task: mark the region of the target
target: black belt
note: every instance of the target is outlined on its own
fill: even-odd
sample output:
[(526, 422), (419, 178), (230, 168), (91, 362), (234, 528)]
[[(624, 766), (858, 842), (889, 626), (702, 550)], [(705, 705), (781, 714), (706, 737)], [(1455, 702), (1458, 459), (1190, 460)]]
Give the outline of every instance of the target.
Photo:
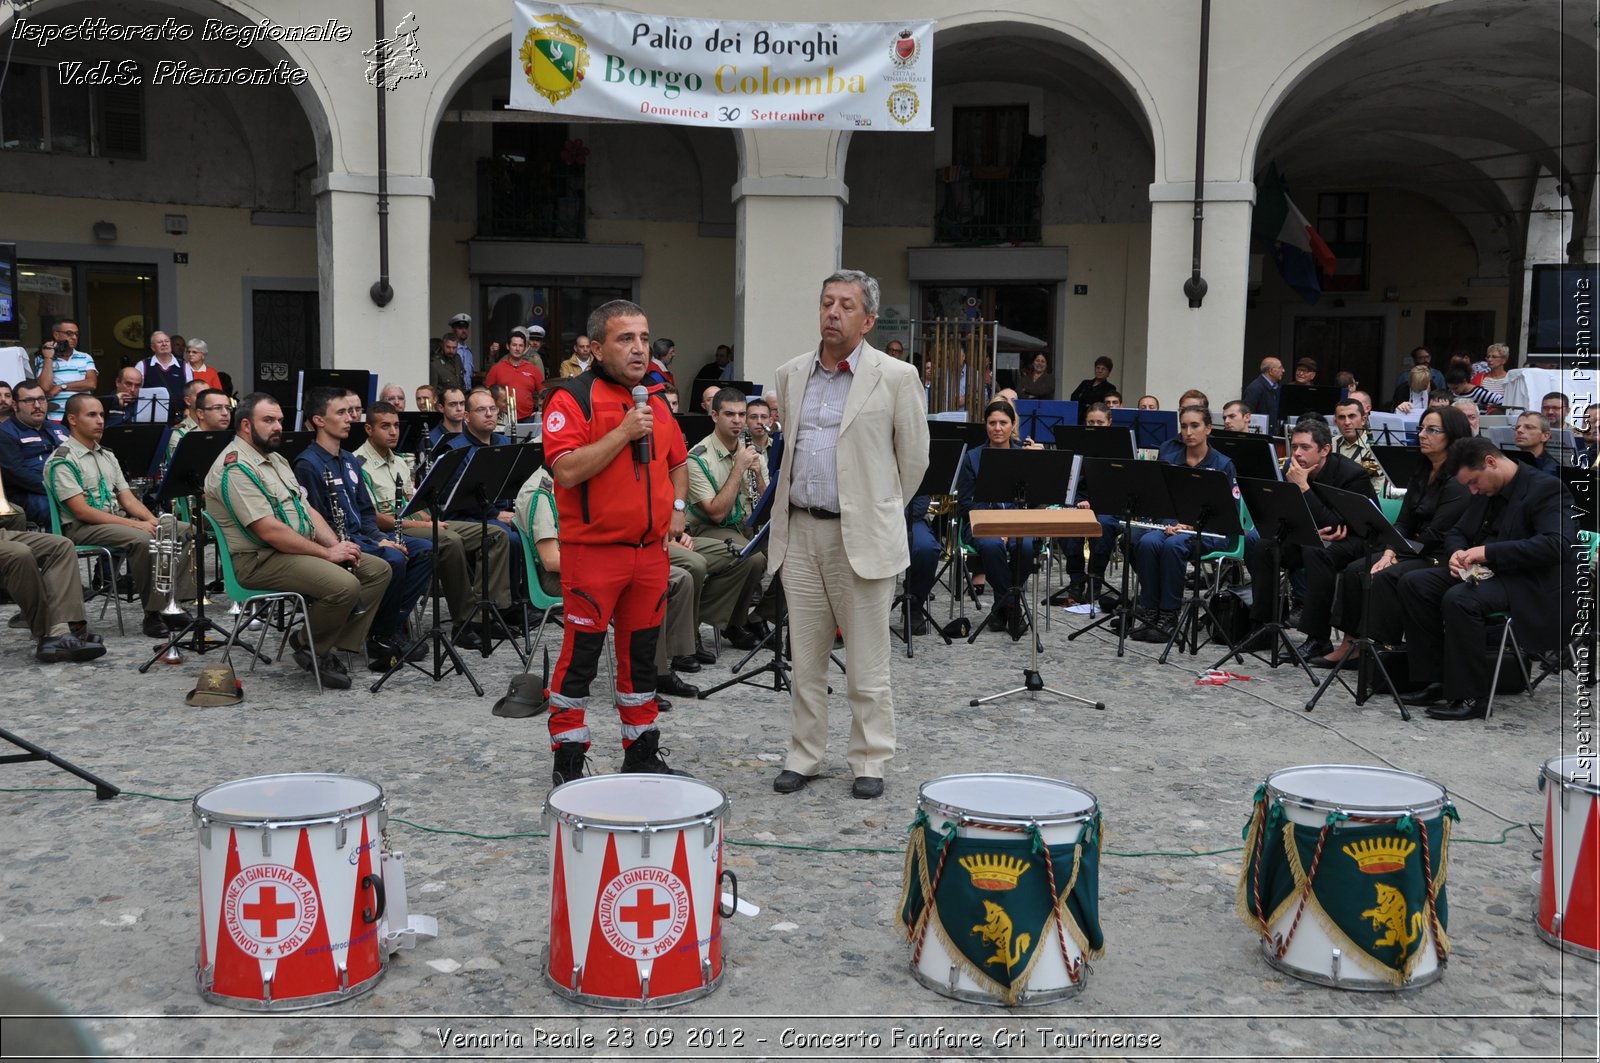
[(816, 507), (809, 507), (791, 504), (791, 511), (805, 512), (817, 520), (835, 520), (840, 519), (840, 513)]

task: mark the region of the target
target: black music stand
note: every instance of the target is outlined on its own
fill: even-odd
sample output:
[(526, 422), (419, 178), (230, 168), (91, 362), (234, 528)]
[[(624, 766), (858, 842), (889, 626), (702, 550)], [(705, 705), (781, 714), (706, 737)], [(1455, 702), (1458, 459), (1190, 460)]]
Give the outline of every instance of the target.
[(1281, 481), (1281, 467), (1277, 458), (1275, 446), (1270, 438), (1258, 434), (1226, 432), (1214, 430), (1208, 438), (1209, 445), (1232, 461), (1235, 467), (1235, 474), (1241, 481), (1247, 478), (1260, 480)]
[(442, 412), (435, 410), (419, 411), (403, 411), (398, 414), (400, 437), (394, 450), (409, 454), (417, 449), (417, 440), (424, 438), (431, 429), (442, 421)]
[(291, 431), (285, 430), (282, 434), (279, 450), (291, 463), (309, 447), (315, 443), (316, 433), (312, 431)]
[(1280, 419), (1287, 431), (1291, 430), (1294, 423), (1302, 416), (1324, 417), (1334, 413), (1336, 405), (1342, 396), (1343, 389), (1335, 385), (1305, 385), (1286, 383), (1280, 386), (1280, 399), (1279, 403)]
[(131, 483), (142, 482), (146, 488), (137, 495), (146, 504), (155, 501), (154, 492), (160, 485), (152, 481), (150, 473), (156, 466), (158, 451), (166, 431), (166, 425), (126, 421), (105, 427), (101, 445), (115, 454), (126, 479)]
[[(224, 647), (234, 634), (209, 618), (205, 612), (206, 582), (204, 571), (204, 548), (208, 538), (204, 518), (204, 484), (210, 469), (236, 437), (232, 431), (191, 431), (183, 436), (175, 450), (164, 480), (158, 490), (158, 501), (169, 506), (176, 498), (189, 497), (192, 505), (193, 546), (196, 575), (196, 610), (188, 624), (170, 636), (138, 670), (142, 674), (173, 649), (190, 649), (202, 654), (211, 649)], [(205, 637), (212, 630), (225, 637), (219, 642)], [(262, 654), (252, 650), (263, 663), (271, 663)], [(152, 551), (152, 564), (157, 563)]]
[[(1019, 509), (1063, 504), (1071, 478), (1076, 457), (1070, 451), (1026, 449), (991, 449), (985, 452), (979, 467), (973, 492), (975, 502), (1005, 502)], [(1039, 667), (1038, 654), (1042, 650), (1037, 624), (1030, 629), (1030, 666), (1025, 668), (1023, 686), (971, 699), (969, 705), (974, 707), (1024, 692), (1032, 699), (1042, 692), (1104, 710), (1105, 704), (1045, 685)], [(1012, 550), (1010, 559), (1013, 584), (1006, 603), (997, 601), (994, 608), (967, 640), (972, 643), (1004, 604), (1009, 604), (1020, 611), (1025, 623), (1032, 623), (1033, 617), (1028, 604), (1033, 592), (1024, 588), (1024, 564), (1032, 562), (1024, 558), (1021, 550)], [(1013, 641), (1021, 636), (1012, 632)]]
[(1062, 425), (1054, 429), (1056, 449), (1068, 450), (1082, 458), (1100, 458), (1118, 460), (1132, 460), (1137, 456), (1133, 433), (1128, 426), (1100, 426)]
[[(1293, 543), (1307, 550), (1320, 550), (1324, 548), (1316, 526), (1298, 485), (1273, 479), (1240, 476), (1239, 487), (1262, 539), (1267, 585), (1253, 588), (1255, 594), (1268, 594), (1271, 600), (1271, 619), (1213, 665), (1213, 671), (1234, 658), (1242, 664), (1246, 652), (1275, 669), (1286, 660), (1297, 663), (1314, 685), (1319, 681), (1296, 650), (1283, 622), (1281, 557), (1283, 546)], [(1269, 656), (1264, 658), (1255, 646), (1264, 642)]]
[[(499, 617), (489, 594), (487, 562), (489, 509), (495, 501), (503, 498), (508, 484), (525, 482), (543, 464), (542, 446), (529, 443), (455, 448), (471, 453), (446, 510), (465, 513), (480, 524), (479, 562), (480, 600), (467, 618), (459, 620), (458, 630), (466, 630), (474, 620), (479, 624), (480, 654), (486, 660), (500, 643), (510, 642), (522, 665), (527, 665), (528, 658), (510, 630)], [(476, 516), (470, 514), (470, 509), (476, 509)]]
[(1178, 522), (1192, 526), (1192, 537), (1189, 543), (1191, 571), (1190, 589), (1184, 600), (1172, 633), (1158, 660), (1163, 665), (1175, 646), (1193, 656), (1199, 652), (1208, 619), (1212, 629), (1221, 633), (1231, 652), (1235, 647), (1225, 629), (1217, 624), (1204, 595), (1203, 542), (1208, 536), (1232, 538), (1244, 535), (1232, 482), (1228, 474), (1219, 470), (1193, 468), (1186, 465), (1163, 465), (1161, 467)]
[[(442, 595), (438, 559), (439, 513), (451, 500), (457, 474), (471, 453), (467, 448), (451, 451), (434, 464), (403, 511), (396, 515), (396, 535), (400, 534), (400, 524), (407, 517), (426, 511), (430, 520), (434, 562), (431, 572), (429, 594), (432, 612), (432, 624), (427, 632), (414, 638), (395, 659), (388, 671), (371, 686), (370, 691), (376, 694), (388, 680), (407, 666), (415, 668), (439, 683), (448, 675), (443, 662), (448, 658), (454, 671), (468, 679), (477, 695), (481, 697), (484, 691), (443, 629), (440, 620), (440, 599)], [(414, 647), (425, 641), (431, 644), (433, 661), (431, 670), (409, 659)]]
[[(1379, 655), (1377, 644), (1369, 636), (1372, 582), (1371, 568), (1383, 548), (1393, 549), (1399, 557), (1416, 555), (1415, 545), (1404, 538), (1384, 516), (1376, 502), (1363, 495), (1320, 484), (1312, 485), (1321, 500), (1338, 513), (1348, 533), (1361, 539), (1365, 548), (1362, 582), (1365, 590), (1361, 616), (1361, 633), (1345, 656), (1334, 667), (1305, 706), (1305, 711), (1310, 712), (1336, 680), (1354, 697), (1357, 706), (1363, 705), (1376, 691), (1370, 686), (1371, 668), (1376, 667), (1386, 689), (1393, 698), (1402, 719), (1408, 721), (1412, 718)], [(1340, 674), (1358, 653), (1356, 690), (1351, 690)]]
[(1372, 444), (1369, 448), (1390, 484), (1404, 488), (1410, 481), (1420, 466), (1422, 459), (1420, 450), (1414, 446), (1401, 446)]
[(931, 440), (955, 440), (963, 443), (970, 448), (974, 448), (985, 445), (987, 436), (984, 424), (965, 420), (955, 421), (929, 418), (927, 422)]
[(1123, 657), (1135, 610), (1130, 587), (1130, 578), (1134, 563), (1132, 533), (1137, 516), (1171, 514), (1173, 507), (1160, 464), (1131, 459), (1084, 458), (1082, 462), (1081, 478), (1084, 486), (1080, 494), (1087, 493), (1102, 511), (1119, 513), (1121, 546), (1124, 558), (1118, 605), (1099, 619), (1068, 635), (1069, 642), (1105, 625), (1113, 625), (1117, 635), (1117, 657)]
[(1177, 438), (1177, 411), (1141, 410), (1123, 407), (1110, 410), (1112, 425), (1120, 427), (1130, 427), (1134, 430), (1136, 446), (1142, 449), (1157, 449), (1169, 440)]
[[(929, 464), (922, 481), (913, 496), (953, 493), (953, 484), (967, 449), (963, 442), (948, 439), (930, 440)], [(913, 620), (920, 619), (925, 620), (947, 645), (953, 645), (953, 639), (938, 623), (928, 610), (926, 601), (913, 601), (908, 589), (901, 593), (891, 607), (899, 606), (904, 631), (898, 632), (891, 626), (891, 634), (901, 638), (905, 645), (905, 654), (908, 659), (914, 657), (913, 642)]]

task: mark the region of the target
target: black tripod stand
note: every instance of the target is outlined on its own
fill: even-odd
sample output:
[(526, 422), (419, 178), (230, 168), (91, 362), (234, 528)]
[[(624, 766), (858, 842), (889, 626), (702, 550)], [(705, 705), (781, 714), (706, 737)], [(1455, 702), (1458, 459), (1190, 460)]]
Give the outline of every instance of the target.
[(473, 454), (454, 493), (456, 500), (464, 496), (474, 498), (480, 530), (478, 561), (480, 585), (479, 601), (467, 617), (453, 620), (462, 632), (477, 624), (481, 656), (487, 659), (499, 644), (509, 642), (522, 665), (527, 666), (528, 657), (511, 630), (499, 616), (489, 592), (488, 578), (489, 514), (495, 500), (503, 497), (507, 484), (524, 482), (537, 470), (542, 461), (542, 446), (527, 444), (461, 448)]
[(1242, 664), (1246, 652), (1274, 668), (1286, 661), (1297, 663), (1315, 685), (1317, 679), (1296, 649), (1283, 622), (1282, 578), (1281, 563), (1283, 546), (1293, 543), (1305, 549), (1322, 549), (1321, 540), (1298, 485), (1275, 480), (1241, 478), (1238, 483), (1246, 505), (1256, 520), (1257, 529), (1271, 527), (1273, 533), (1262, 538), (1264, 583), (1253, 588), (1256, 594), (1271, 595), (1271, 618), (1212, 666), (1214, 671), (1235, 658)]
[[(175, 649), (188, 649), (200, 654), (226, 646), (234, 634), (208, 617), (205, 610), (206, 599), (205, 546), (210, 539), (204, 517), (204, 480), (212, 465), (235, 437), (228, 431), (200, 432), (191, 430), (179, 442), (158, 497), (169, 509), (177, 498), (187, 497), (191, 500), (196, 594), (195, 613), (185, 626), (170, 635), (137, 670), (142, 674)], [(252, 653), (265, 664), (271, 660), (252, 648)], [(208, 633), (213, 631), (224, 637), (221, 641), (208, 638)]]
[(1175, 645), (1195, 656), (1204, 640), (1208, 620), (1211, 628), (1220, 631), (1232, 651), (1233, 643), (1217, 623), (1204, 596), (1203, 544), (1208, 537), (1214, 545), (1221, 546), (1225, 540), (1244, 535), (1230, 476), (1225, 472), (1179, 464), (1160, 466), (1178, 520), (1193, 527), (1189, 545), (1191, 587), (1183, 602), (1172, 633), (1157, 661), (1164, 664)]
[[(1306, 704), (1305, 711), (1310, 712), (1336, 680), (1352, 695), (1357, 705), (1362, 705), (1378, 692), (1370, 686), (1371, 668), (1375, 667), (1403, 720), (1409, 721), (1411, 716), (1380, 657), (1377, 644), (1368, 634), (1371, 625), (1372, 579), (1371, 569), (1383, 547), (1394, 549), (1397, 555), (1406, 556), (1416, 553), (1413, 547), (1385, 518), (1375, 501), (1362, 495), (1322, 485), (1312, 485), (1320, 499), (1340, 515), (1349, 534), (1358, 537), (1363, 543), (1365, 556), (1362, 572), (1363, 598), (1360, 622), (1361, 633)], [(1357, 688), (1352, 692), (1340, 673), (1356, 657)]]
[(0, 756), (0, 764), (45, 761), (93, 785), (98, 800), (105, 800), (115, 797), (121, 792), (119, 788), (94, 774), (5, 729), (0, 727), (0, 739), (26, 751), (25, 753)]
[[(430, 519), (434, 561), (430, 577), (431, 625), (428, 631), (414, 639), (396, 658), (389, 670), (369, 688), (375, 694), (395, 675), (409, 665), (439, 683), (452, 671), (467, 678), (478, 697), (485, 692), (443, 629), (440, 619), (440, 599), (442, 595), (439, 572), (439, 515), (446, 489), (469, 454), (466, 449), (450, 452), (434, 464), (403, 513), (396, 513), (396, 535), (404, 517), (426, 510)], [(414, 648), (425, 641), (432, 649), (432, 669), (408, 660)], [(448, 657), (450, 669), (444, 667)]]
[(1122, 658), (1135, 614), (1135, 606), (1130, 585), (1135, 553), (1132, 535), (1137, 515), (1147, 512), (1169, 512), (1171, 508), (1165, 481), (1155, 463), (1135, 461), (1131, 455), (1126, 458), (1100, 458), (1085, 456), (1082, 461), (1083, 494), (1104, 504), (1108, 503), (1120, 513), (1120, 542), (1123, 558), (1118, 605), (1103, 616), (1068, 635), (1069, 642), (1109, 624), (1117, 635), (1117, 656)]
[[(913, 521), (920, 521), (928, 509), (932, 494), (954, 494), (954, 482), (967, 447), (961, 440), (931, 439), (930, 444), (930, 462), (907, 514), (909, 540)], [(914, 623), (922, 621), (949, 645), (954, 644), (950, 632), (939, 625), (928, 609), (926, 599), (916, 599), (910, 593), (908, 571), (905, 589), (890, 606), (899, 609), (903, 627), (898, 632), (891, 626), (891, 634), (903, 639), (907, 659), (913, 658)]]

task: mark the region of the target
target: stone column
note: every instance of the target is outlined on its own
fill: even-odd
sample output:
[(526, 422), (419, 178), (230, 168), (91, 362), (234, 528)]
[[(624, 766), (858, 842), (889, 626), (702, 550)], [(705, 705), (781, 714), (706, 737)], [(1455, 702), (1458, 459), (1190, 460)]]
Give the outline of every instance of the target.
[[(1245, 333), (1250, 229), (1255, 187), (1250, 182), (1207, 182), (1200, 272), (1209, 286), (1200, 308), (1190, 308), (1183, 287), (1190, 275), (1193, 255), (1193, 183), (1152, 184), (1151, 242), (1146, 373), (1142, 391), (1155, 394), (1168, 409), (1184, 390), (1195, 386), (1208, 393), (1220, 419), (1220, 404), (1239, 395), (1245, 378), (1242, 363)], [(1141, 392), (1132, 390), (1132, 382), (1124, 382), (1124, 401), (1131, 406)]]
[(843, 209), (849, 194), (842, 180), (847, 133), (825, 131), (748, 130), (741, 139), (741, 175), (732, 192), (737, 214), (735, 321), (736, 365), (740, 378), (770, 384), (779, 365), (819, 341), (817, 308), (821, 279), (840, 267)]
[(394, 291), (393, 300), (380, 309), (369, 293), (380, 275), (378, 199), (376, 175), (329, 172), (318, 179), (313, 188), (317, 203), (318, 256), (323, 365), (334, 368), (367, 368), (382, 372), (381, 383), (398, 382), (410, 390), (427, 381), (431, 256), (429, 238), (433, 181), (424, 177), (391, 175), (388, 180), (389, 282)]

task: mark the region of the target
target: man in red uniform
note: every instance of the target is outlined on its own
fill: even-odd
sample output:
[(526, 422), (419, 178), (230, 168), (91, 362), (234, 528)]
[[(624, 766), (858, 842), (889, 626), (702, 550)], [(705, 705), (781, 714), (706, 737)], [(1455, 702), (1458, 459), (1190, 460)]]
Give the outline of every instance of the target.
[(507, 342), (507, 357), (498, 362), (488, 371), (484, 386), (492, 388), (498, 385), (513, 391), (516, 397), (516, 409), (512, 419), (519, 422), (531, 420), (536, 410), (536, 400), (545, 383), (542, 365), (528, 357), (528, 333), (520, 327), (513, 330)]
[(623, 771), (677, 774), (661, 760), (657, 716), (655, 650), (663, 615), (668, 575), (667, 539), (682, 535), (688, 482), (687, 453), (683, 436), (658, 392), (642, 407), (631, 396), (650, 366), (648, 324), (642, 307), (617, 299), (594, 310), (587, 323), (595, 358), (588, 370), (555, 386), (545, 404), (543, 438), (547, 465), (554, 477), (562, 563), (561, 578), (565, 619), (563, 644), (547, 696), (556, 785), (583, 776), (590, 735), (584, 716), (608, 626), (615, 630), (616, 694), (624, 747)]

